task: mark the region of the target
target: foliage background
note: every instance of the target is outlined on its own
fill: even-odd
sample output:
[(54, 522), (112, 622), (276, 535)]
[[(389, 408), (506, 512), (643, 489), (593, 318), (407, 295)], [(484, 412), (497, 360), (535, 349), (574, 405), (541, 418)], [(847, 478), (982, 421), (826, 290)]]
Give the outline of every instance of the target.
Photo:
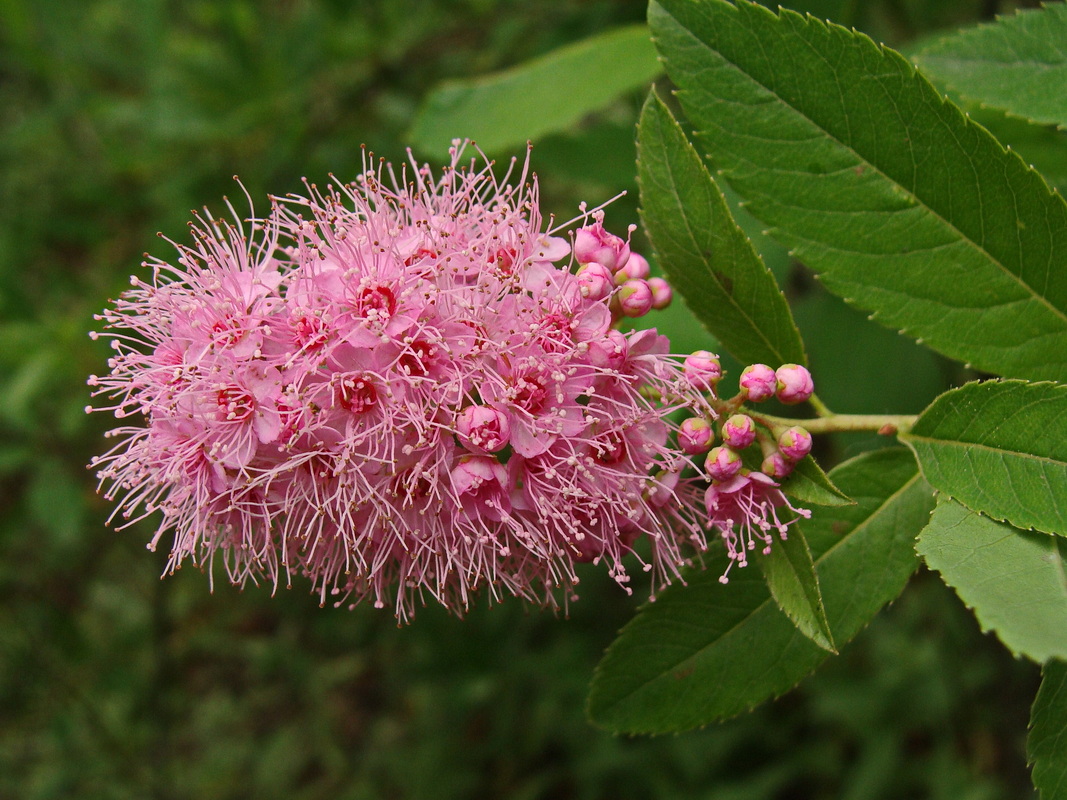
[[(1012, 660), (935, 577), (920, 572), (904, 596), (851, 645), (791, 694), (727, 724), (672, 739), (618, 739), (588, 726), (582, 711), (586, 686), (602, 650), (638, 605), (592, 568), (568, 620), (524, 609), (518, 602), (476, 609), (464, 623), (428, 607), (408, 629), (374, 609), (322, 609), (299, 589), (270, 598), (270, 587), (207, 590), (207, 576), (190, 569), (161, 582), (165, 553), (146, 554), (147, 527), (115, 534), (84, 463), (101, 448), (107, 418), (84, 416), (86, 374), (103, 371), (108, 349), (86, 338), (94, 314), (122, 289), (146, 249), (167, 256), (156, 230), (181, 241), (190, 210), (241, 194), (229, 176), (238, 173), (254, 199), (357, 171), (364, 141), (376, 154), (398, 161), (420, 102), (439, 81), (501, 69), (602, 30), (643, 19), (643, 3), (620, 0), (395, 0), (388, 2), (205, 0), (5, 0), (0, 3), (0, 797), (573, 798), (1014, 798), (1032, 796), (1023, 754), (1027, 709), (1038, 682), (1037, 668)], [(784, 251), (761, 238), (760, 246), (790, 296), (823, 398), (841, 411), (913, 413), (963, 375), (928, 352), (869, 322), (824, 292)], [(596, 203), (629, 187), (607, 218), (618, 229), (636, 219), (632, 127), (641, 98), (635, 94), (538, 144), (534, 154), (547, 208), (567, 219), (581, 198)], [(895, 47), (1009, 9), (1006, 4), (941, 0), (810, 0), (793, 6), (862, 29)], [(679, 304), (659, 320), (680, 351), (708, 345)], [(823, 444), (826, 465), (877, 443), (855, 435)]]

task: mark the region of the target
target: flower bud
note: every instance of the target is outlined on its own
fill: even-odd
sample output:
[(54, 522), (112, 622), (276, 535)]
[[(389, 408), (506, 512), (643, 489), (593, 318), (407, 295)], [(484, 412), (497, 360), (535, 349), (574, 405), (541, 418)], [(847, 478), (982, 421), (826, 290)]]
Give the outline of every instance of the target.
[(649, 262), (639, 254), (631, 252), (625, 263), (616, 269), (615, 276), (615, 281), (619, 286), (628, 280), (643, 279), (648, 279), (650, 272)]
[(793, 469), (794, 465), (784, 457), (781, 453), (776, 451), (766, 456), (763, 461), (761, 467), (761, 472), (766, 475), (772, 478), (779, 479), (786, 477)]
[(450, 477), (452, 488), (466, 513), (472, 516), (483, 516), (489, 519), (499, 520), (509, 511), (511, 506), (508, 491), (509, 480), (506, 468), (491, 456), (468, 456), (461, 459), (457, 465), (451, 470)]
[(739, 378), (740, 393), (744, 399), (754, 402), (761, 402), (768, 399), (774, 395), (777, 387), (776, 373), (768, 366), (764, 364), (758, 363), (745, 367)]
[(603, 265), (596, 262), (591, 262), (580, 267), (576, 275), (581, 294), (585, 298), (595, 301), (601, 300), (608, 296), (614, 289), (613, 275), (609, 269)]
[(787, 364), (778, 368), (776, 372), (776, 394), (780, 402), (791, 405), (801, 403), (807, 400), (813, 392), (813, 382), (810, 373), (805, 367), (795, 364)]
[(735, 450), (743, 450), (753, 443), (756, 435), (756, 427), (752, 418), (744, 414), (734, 414), (723, 424), (722, 435), (724, 443)]
[(667, 281), (662, 278), (656, 277), (646, 279), (653, 293), (652, 309), (661, 310), (667, 308), (673, 300), (673, 291)]
[(652, 290), (647, 282), (640, 279), (626, 281), (620, 288), (618, 294), (620, 309), (625, 316), (634, 318), (643, 316), (651, 310), (653, 299)]
[(630, 255), (629, 244), (619, 237), (606, 231), (599, 220), (592, 225), (576, 230), (573, 251), (578, 263), (583, 264), (595, 262), (601, 264), (613, 272), (624, 266)]
[(629, 342), (625, 335), (614, 329), (610, 329), (602, 339), (592, 341), (588, 343), (588, 354), (589, 360), (595, 367), (613, 371), (619, 370), (626, 361), (629, 353)]
[(463, 409), (457, 418), (456, 431), (460, 442), (472, 452), (481, 454), (498, 452), (506, 446), (510, 440), (510, 423), (506, 414), (492, 407), (472, 405)]
[(705, 468), (712, 479), (721, 482), (728, 481), (739, 473), (743, 465), (740, 455), (729, 447), (717, 446), (710, 451), (705, 461)]
[(691, 417), (681, 423), (678, 436), (679, 445), (684, 452), (691, 455), (707, 452), (714, 440), (714, 433), (708, 421), (701, 417)]
[(722, 371), (718, 356), (705, 350), (699, 350), (686, 357), (683, 366), (683, 373), (691, 386), (700, 391), (713, 390), (722, 375)]
[(794, 426), (789, 428), (780, 435), (778, 441), (779, 452), (789, 461), (794, 462), (801, 460), (812, 450), (812, 435), (802, 427)]

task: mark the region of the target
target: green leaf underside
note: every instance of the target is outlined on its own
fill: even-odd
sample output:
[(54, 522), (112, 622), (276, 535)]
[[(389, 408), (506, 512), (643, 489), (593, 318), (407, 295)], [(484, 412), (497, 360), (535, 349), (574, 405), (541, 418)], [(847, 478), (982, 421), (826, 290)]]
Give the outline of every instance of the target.
[(983, 630), (992, 630), (1013, 653), (1024, 655), (1039, 663), (1053, 657), (1067, 658), (1067, 586), (1063, 564), (1067, 543), (1062, 538), (1039, 532), (1023, 531), (975, 512), (942, 495), (928, 524), (919, 537), (917, 551), (974, 612)]
[(778, 606), (803, 634), (824, 650), (837, 653), (826, 615), (811, 554), (802, 532), (798, 527), (794, 526), (793, 530), (785, 540), (776, 540), (769, 554), (756, 553), (755, 560), (760, 567), (767, 582), (768, 589)]
[(857, 33), (785, 10), (778, 15), (744, 0), (735, 6), (720, 0), (662, 0), (651, 3), (649, 17), (653, 34), (685, 110), (712, 159), (756, 216), (775, 227), (773, 233), (807, 264), (822, 272), (825, 285), (885, 324), (923, 340), (929, 346), (988, 371), (1024, 378), (1067, 380), (1067, 205), (1026, 165), (944, 99), (903, 57)]
[(836, 506), (849, 505), (854, 502), (848, 495), (840, 490), (827, 475), (810, 454), (795, 464), (793, 471), (782, 483), (781, 488), (784, 493), (804, 503), (823, 506)]
[[(674, 585), (645, 607), (623, 630), (597, 668), (588, 703), (592, 721), (619, 732), (652, 733), (683, 730), (731, 717), (790, 689), (829, 655), (801, 633), (775, 605), (758, 570), (748, 567), (731, 571), (728, 585), (718, 582), (727, 560), (716, 545), (704, 571), (690, 576), (688, 586)], [(916, 565), (912, 542), (934, 506), (930, 488), (918, 476), (914, 459), (903, 448), (870, 453), (836, 467), (830, 477), (856, 500), (856, 505), (819, 510), (811, 520), (801, 522), (814, 561), (833, 638), (839, 646), (850, 640), (886, 604), (900, 593)]]
[(1061, 800), (1067, 797), (1067, 663), (1053, 659), (1044, 665), (1042, 682), (1032, 709), (1027, 747), (1028, 758), (1033, 767), (1033, 781), (1043, 800)]
[(927, 482), (975, 511), (1020, 528), (1034, 528), (1067, 536), (1067, 385), (1013, 381), (992, 381), (983, 383), (970, 383), (942, 395), (924, 412), (909, 433), (900, 438), (914, 450)]
[(1042, 124), (1067, 126), (1067, 5), (1059, 2), (1037, 9), (1024, 11), (945, 37), (923, 48), (914, 59), (922, 69), (966, 98)]
[(638, 128), (638, 171), (641, 190), (642, 218), (661, 268), (698, 319), (734, 357), (744, 364), (762, 362), (777, 366), (787, 362), (807, 364), (803, 345), (788, 305), (773, 276), (733, 218), (724, 197), (670, 111), (653, 91), (644, 105)]
[(544, 56), (511, 69), (472, 80), (446, 83), (431, 93), (421, 107), (410, 134), (413, 147), (430, 155), (445, 155), (453, 138), (472, 138), (487, 154), (509, 150), (548, 134), (565, 130), (590, 113), (601, 109), (623, 93), (644, 87), (662, 72), (646, 26), (636, 25), (610, 31), (556, 50)]

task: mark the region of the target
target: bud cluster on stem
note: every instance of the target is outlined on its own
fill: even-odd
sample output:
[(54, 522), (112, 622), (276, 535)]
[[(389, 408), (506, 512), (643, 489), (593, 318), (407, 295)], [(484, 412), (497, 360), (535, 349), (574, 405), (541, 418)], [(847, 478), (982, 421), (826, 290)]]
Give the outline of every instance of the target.
[[(714, 388), (723, 375), (718, 358), (707, 351), (698, 351), (685, 358), (683, 375), (693, 389), (711, 393), (711, 404), (719, 420), (717, 440), (713, 433), (712, 419), (691, 418), (684, 421), (679, 428), (679, 446), (689, 455), (705, 453), (704, 472), (710, 483), (704, 497), (710, 525), (719, 530), (731, 562), (720, 579), (725, 584), (732, 566), (746, 566), (748, 552), (759, 547), (764, 554), (770, 553), (773, 532), (784, 540), (789, 526), (799, 517), (809, 516), (809, 512), (790, 505), (778, 485), (811, 450), (813, 437), (802, 426), (776, 421), (770, 424), (760, 415), (747, 413), (742, 404), (763, 402), (773, 397), (786, 404), (802, 403), (812, 397), (813, 383), (809, 371), (799, 364), (784, 364), (776, 370), (764, 364), (751, 364), (740, 375), (738, 396), (727, 400), (714, 400)], [(747, 460), (745, 454), (751, 448), (758, 448), (758, 454)], [(780, 515), (779, 508), (793, 513)], [(752, 465), (759, 464), (758, 470), (745, 465)]]
[(661, 310), (670, 305), (673, 295), (672, 289), (664, 279), (650, 276), (650, 266), (646, 258), (631, 250), (629, 241), (605, 230), (603, 223), (603, 211), (593, 214), (594, 223), (576, 230), (573, 250), (575, 259), (579, 265), (577, 277), (583, 296), (594, 301), (610, 297), (610, 306), (615, 319), (643, 317), (652, 310)]

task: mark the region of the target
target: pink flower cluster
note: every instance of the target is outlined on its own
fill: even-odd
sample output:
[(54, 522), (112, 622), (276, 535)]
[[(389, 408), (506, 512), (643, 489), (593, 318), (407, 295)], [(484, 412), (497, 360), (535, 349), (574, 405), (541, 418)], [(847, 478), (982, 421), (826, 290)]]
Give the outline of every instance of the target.
[[(110, 432), (118, 444), (93, 464), (127, 525), (159, 511), (162, 519), (149, 547), (172, 535), (169, 568), (222, 561), (231, 581), (289, 582), (294, 573), (309, 577), (322, 603), (370, 601), (406, 619), (429, 598), (461, 613), (479, 590), (555, 605), (558, 588), (570, 600), (578, 582), (575, 561), (604, 562), (620, 585), (630, 581), (622, 561), (644, 537), (642, 568), (653, 573), (653, 588), (677, 575), (686, 548), (706, 546), (695, 513), (675, 498), (679, 475), (690, 459), (672, 446), (668, 414), (680, 407), (713, 419), (707, 398), (692, 389), (656, 331), (622, 333), (613, 328), (621, 292), (613, 277), (634, 257), (627, 242), (604, 232), (599, 215), (570, 241), (546, 233), (538, 208), (537, 182), (523, 167), (514, 186), (473, 161), (461, 166), (461, 147), (438, 178), (425, 167), (368, 169), (355, 182), (278, 201), (247, 235), (241, 222), (198, 218), (192, 246), (179, 245), (176, 264), (151, 259), (152, 281), (138, 280), (101, 318), (114, 350), (109, 375), (89, 379), (104, 408), (131, 422)], [(611, 269), (611, 289), (591, 292), (587, 263)]]

